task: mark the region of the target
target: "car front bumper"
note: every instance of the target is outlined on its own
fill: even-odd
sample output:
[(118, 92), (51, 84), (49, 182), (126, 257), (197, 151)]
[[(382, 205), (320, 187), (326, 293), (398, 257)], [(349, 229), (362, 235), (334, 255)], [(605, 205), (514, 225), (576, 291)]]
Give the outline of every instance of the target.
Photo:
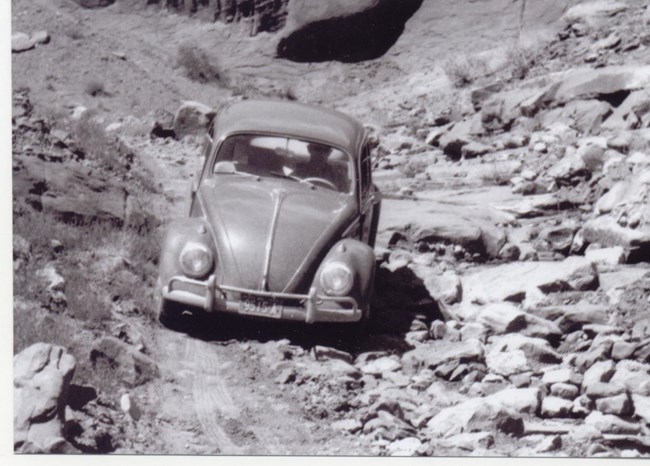
[(217, 285), (214, 274), (205, 281), (194, 280), (183, 276), (173, 276), (162, 289), (162, 298), (168, 300), (203, 309), (208, 312), (226, 312), (239, 314), (254, 315), (250, 312), (242, 313), (241, 295), (277, 300), (282, 302), (280, 313), (276, 318), (260, 314), (253, 314), (260, 317), (296, 321), (303, 321), (307, 323), (322, 322), (356, 322), (362, 319), (362, 311), (356, 299), (349, 297), (335, 297), (318, 294), (315, 287), (311, 287), (308, 294), (299, 294), (262, 291), (222, 285)]

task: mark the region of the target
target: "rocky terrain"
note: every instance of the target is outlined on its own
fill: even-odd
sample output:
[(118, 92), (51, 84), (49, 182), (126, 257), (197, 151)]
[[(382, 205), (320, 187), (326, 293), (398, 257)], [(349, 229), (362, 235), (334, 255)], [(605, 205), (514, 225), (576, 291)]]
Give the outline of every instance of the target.
[[(16, 452), (326, 455), (648, 457), (650, 446), (650, 65), (650, 8), (642, 0), (554, 1), (326, 1), (313, 8), (302, 0), (265, 1), (12, 0), (14, 357), (14, 447)], [(253, 96), (316, 102), (348, 112), (363, 121), (376, 141), (374, 177), (384, 196), (377, 249), (377, 278), (370, 329), (361, 335), (336, 327), (319, 327), (197, 316), (185, 333), (166, 330), (156, 320), (152, 298), (161, 230), (172, 217), (181, 216), (189, 179), (198, 167), (205, 122), (224, 103)]]

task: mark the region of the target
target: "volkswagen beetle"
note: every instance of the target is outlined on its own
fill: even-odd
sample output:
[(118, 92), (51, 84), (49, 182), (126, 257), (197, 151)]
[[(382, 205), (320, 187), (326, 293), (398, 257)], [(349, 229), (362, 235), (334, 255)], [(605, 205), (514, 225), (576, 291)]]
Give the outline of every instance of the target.
[(158, 293), (159, 318), (164, 325), (172, 326), (187, 308), (199, 308), (210, 313), (225, 312), (271, 319), (281, 319), (307, 322), (358, 322), (368, 319), (375, 267), (374, 244), (381, 205), (380, 194), (372, 182), (370, 142), (362, 125), (347, 115), (317, 106), (282, 101), (243, 101), (222, 109), (214, 119), (206, 136), (201, 171), (193, 178), (187, 217), (169, 224), (162, 244)]

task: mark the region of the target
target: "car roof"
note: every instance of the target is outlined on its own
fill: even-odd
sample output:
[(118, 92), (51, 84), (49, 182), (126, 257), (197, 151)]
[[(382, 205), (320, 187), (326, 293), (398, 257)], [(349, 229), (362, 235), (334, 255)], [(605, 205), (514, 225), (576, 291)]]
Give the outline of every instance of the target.
[(230, 105), (222, 109), (215, 118), (214, 140), (219, 140), (231, 134), (240, 133), (265, 133), (287, 135), (299, 138), (321, 142), (338, 147), (348, 152), (351, 156), (356, 157), (365, 136), (365, 131), (362, 125), (356, 120), (349, 116), (337, 111), (315, 105), (284, 101), (262, 100), (245, 100)]

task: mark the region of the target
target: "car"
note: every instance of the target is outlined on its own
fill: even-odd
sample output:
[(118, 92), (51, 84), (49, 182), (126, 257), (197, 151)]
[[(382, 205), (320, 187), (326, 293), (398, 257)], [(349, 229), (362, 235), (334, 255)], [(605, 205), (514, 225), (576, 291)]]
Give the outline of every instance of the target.
[(216, 114), (206, 135), (200, 172), (193, 178), (186, 216), (169, 224), (163, 239), (159, 264), (158, 309), (160, 322), (169, 327), (176, 326), (188, 309), (197, 309), (212, 313), (224, 312), (267, 319), (299, 321), (309, 324), (317, 322), (358, 323), (369, 319), (375, 267), (374, 248), (382, 198), (372, 179), (372, 142), (363, 126), (350, 116), (324, 107), (288, 101), (245, 100), (228, 106)]

